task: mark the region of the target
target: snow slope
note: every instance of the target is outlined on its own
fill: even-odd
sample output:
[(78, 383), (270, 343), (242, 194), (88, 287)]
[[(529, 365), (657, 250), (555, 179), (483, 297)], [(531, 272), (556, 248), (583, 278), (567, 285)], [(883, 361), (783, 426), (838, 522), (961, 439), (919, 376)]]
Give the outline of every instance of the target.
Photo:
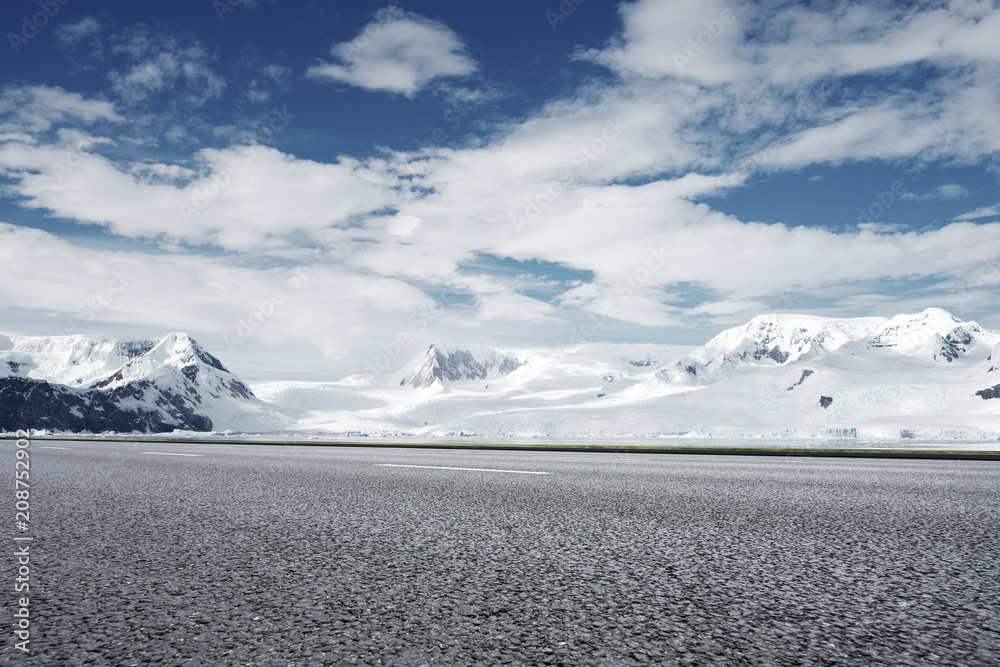
[(923, 313), (886, 318), (835, 319), (796, 315), (763, 315), (723, 333), (680, 359), (670, 358), (665, 347), (593, 344), (561, 349), (502, 351), (468, 348), (470, 359), (516, 358), (521, 364), (509, 372), (412, 383), (419, 369), (428, 367), (428, 352), (417, 356), (398, 375), (360, 384), (356, 378), (338, 383), (267, 383), (253, 386), (260, 397), (302, 412), (298, 427), (306, 431), (380, 435), (407, 434), (440, 437), (471, 435), (490, 438), (753, 437), (1000, 438), (1000, 398), (989, 401), (976, 393), (1000, 384), (1000, 357), (994, 365), (993, 353), (1000, 345), (1000, 333), (959, 320), (943, 310), (929, 309)]
[(159, 341), (118, 340), (99, 336), (32, 338), (0, 335), (0, 426), (6, 428), (17, 408), (41, 418), (55, 410), (70, 430), (95, 430), (87, 424), (109, 422), (102, 415), (113, 413), (119, 424), (132, 430), (209, 429), (247, 432), (385, 436), (514, 438), (839, 437), (1000, 439), (1000, 333), (963, 321), (940, 309), (929, 309), (921, 313), (884, 318), (835, 319), (800, 315), (761, 315), (742, 326), (722, 332), (705, 345), (677, 358), (671, 345), (590, 344), (569, 347), (513, 350), (439, 343), (416, 355), (398, 371), (375, 377), (353, 376), (338, 382), (271, 382), (254, 384), (252, 390), (185, 334), (171, 334)]

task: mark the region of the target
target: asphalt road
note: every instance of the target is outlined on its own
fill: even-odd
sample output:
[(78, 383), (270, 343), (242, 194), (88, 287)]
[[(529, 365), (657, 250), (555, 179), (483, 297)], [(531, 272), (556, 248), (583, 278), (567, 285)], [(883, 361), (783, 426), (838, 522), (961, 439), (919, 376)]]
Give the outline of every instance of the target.
[[(61, 665), (424, 665), (915, 664), (1000, 665), (1000, 462), (750, 458), (735, 456), (586, 454), (37, 441), (31, 445), (31, 655), (14, 651), (14, 500), (8, 495), (9, 538), (0, 561), (4, 642), (0, 662)], [(5, 488), (14, 489), (14, 442), (0, 442), (0, 470)]]

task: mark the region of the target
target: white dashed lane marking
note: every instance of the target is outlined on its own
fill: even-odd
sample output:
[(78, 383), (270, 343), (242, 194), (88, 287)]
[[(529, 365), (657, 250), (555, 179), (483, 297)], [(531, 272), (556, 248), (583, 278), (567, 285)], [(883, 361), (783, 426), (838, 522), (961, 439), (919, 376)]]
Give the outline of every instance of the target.
[(548, 475), (553, 473), (547, 472), (516, 470), (490, 469), (455, 467), (429, 466), (398, 464), (377, 464), (375, 465), (386, 467), (414, 468), (429, 469), (451, 470), (470, 471), (500, 472), (505, 473), (529, 474), (542, 475)]

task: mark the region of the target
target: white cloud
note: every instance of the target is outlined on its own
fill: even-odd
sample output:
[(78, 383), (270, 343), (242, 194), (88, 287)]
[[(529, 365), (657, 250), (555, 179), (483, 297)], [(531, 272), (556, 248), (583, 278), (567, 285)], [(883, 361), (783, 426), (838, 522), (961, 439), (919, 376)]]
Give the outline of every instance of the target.
[[(621, 76), (593, 79), (518, 120), (492, 127), (468, 148), (432, 147), (414, 152), (383, 150), (375, 158), (311, 160), (264, 146), (219, 145), (236, 127), (217, 127), (215, 147), (176, 157), (112, 158), (107, 147), (78, 130), (81, 123), (116, 118), (108, 103), (46, 88), (37, 113), (21, 114), (18, 102), (35, 98), (28, 88), (4, 93), (0, 169), (22, 204), (132, 238), (155, 239), (165, 254), (128, 258), (151, 267), (157, 282), (141, 288), (143, 302), (106, 311), (113, 320), (223, 332), (280, 280), (275, 271), (248, 269), (256, 262), (286, 266), (318, 261), (314, 282), (254, 338), (287, 346), (301, 339), (329, 355), (363, 356), (403, 331), (425, 341), (443, 329), (476, 340), (505, 336), (528, 343), (541, 334), (556, 338), (582, 313), (611, 313), (618, 322), (656, 327), (736, 320), (802, 297), (868, 312), (910, 302), (878, 293), (882, 284), (917, 282), (930, 293), (962, 292), (980, 251), (1000, 245), (1000, 225), (960, 222), (1000, 215), (1000, 206), (977, 209), (936, 230), (912, 231), (904, 221), (872, 223), (851, 231), (741, 221), (698, 201), (744, 187), (754, 173), (876, 159), (898, 164), (909, 188), (930, 164), (977, 164), (1000, 153), (1000, 104), (992, 46), (978, 39), (981, 24), (990, 25), (995, 12), (981, 3), (921, 10), (896, 18), (876, 6), (832, 3), (825, 14), (789, 4), (776, 7), (767, 25), (750, 5), (715, 33), (726, 5), (643, 1), (622, 5), (623, 33), (616, 42), (587, 56), (610, 66)], [(311, 75), (410, 96), (430, 86), (461, 101), (478, 102), (441, 79), (467, 75), (476, 68), (456, 35), (443, 25), (399, 12), (380, 15), (356, 40), (333, 47), (337, 62), (311, 69)], [(138, 86), (153, 95), (188, 90), (185, 77), (212, 66), (211, 56), (188, 43), (170, 49), (141, 31), (119, 47), (128, 60), (110, 79), (121, 96)], [(46, 271), (64, 270), (29, 287), (5, 286), (4, 303), (65, 313), (79, 293), (59, 275), (96, 275), (125, 256), (98, 256), (96, 269), (66, 258), (80, 252), (57, 239), (27, 231), (15, 238)], [(545, 263), (573, 277), (544, 283), (546, 298), (532, 298), (540, 281), (484, 268), (483, 256)], [(905, 37), (937, 35), (934, 21), (943, 21), (970, 43), (907, 46)], [(283, 85), (288, 73), (257, 68), (251, 73), (260, 102)], [(932, 60), (937, 68), (917, 88), (889, 71), (919, 60)], [(704, 30), (714, 38), (691, 63), (674, 60)], [(912, 197), (955, 199), (969, 195), (962, 185), (948, 184)], [(177, 121), (167, 131), (178, 143), (188, 140), (189, 126)], [(460, 306), (435, 310), (440, 293), (458, 294)], [(869, 71), (878, 85), (837, 78)]]
[(220, 99), (227, 86), (226, 80), (213, 69), (210, 55), (201, 44), (190, 38), (180, 38), (154, 33), (145, 25), (138, 25), (118, 36), (112, 53), (125, 58), (127, 65), (121, 69), (113, 69), (107, 74), (113, 90), (126, 107), (136, 107), (167, 91), (171, 93), (172, 99), (181, 101), (187, 106), (197, 108)]
[(553, 320), (550, 316), (557, 310), (551, 305), (529, 297), (509, 291), (501, 293), (479, 295), (476, 300), (479, 308), (478, 319), (487, 322), (495, 320), (552, 324)]
[[(713, 158), (769, 169), (796, 169), (812, 164), (839, 164), (847, 161), (921, 159), (924, 163), (957, 158), (971, 164), (1000, 150), (1000, 127), (993, 121), (1000, 106), (1000, 95), (992, 83), (1000, 73), (1000, 42), (992, 38), (1000, 24), (1000, 9), (986, 3), (953, 2), (944, 7), (915, 7), (902, 14), (890, 5), (835, 2), (812, 7), (790, 4), (765, 7), (754, 3), (687, 3), (676, 0), (639, 0), (620, 5), (624, 31), (603, 49), (586, 51), (584, 57), (608, 66), (623, 78), (616, 91), (623, 98), (630, 94), (656, 107), (662, 94), (691, 107), (691, 112), (671, 110), (671, 121), (707, 154), (701, 164), (691, 161), (691, 167), (713, 166)], [(936, 72), (918, 89), (892, 80), (916, 62), (934, 66)], [(879, 78), (876, 86), (857, 82), (857, 75)], [(664, 145), (650, 142), (653, 151), (676, 154)], [(650, 129), (643, 128), (644, 139), (650, 140)]]
[[(900, 17), (897, 8), (887, 4), (827, 3), (814, 8), (795, 4), (767, 7), (747, 2), (728, 3), (721, 0), (693, 3), (682, 0), (638, 0), (621, 4), (619, 10), (623, 23), (623, 33), (603, 50), (590, 50), (586, 55), (624, 75), (691, 77), (710, 84), (731, 83), (744, 78), (763, 79), (783, 85), (798, 85), (827, 76), (844, 76), (927, 61), (994, 61), (1000, 58), (1000, 43), (994, 38), (1000, 31), (1000, 11), (986, 3), (957, 0), (940, 7), (914, 7)], [(744, 39), (748, 27), (753, 30), (753, 39)]]
[[(486, 322), (560, 329), (580, 310), (603, 313), (610, 302), (615, 319), (647, 326), (679, 325), (701, 317), (728, 317), (741, 302), (765, 305), (775, 292), (830, 294), (859, 281), (901, 280), (916, 276), (957, 279), (967, 270), (969, 254), (1000, 241), (1000, 225), (953, 224), (936, 231), (917, 233), (883, 226), (854, 233), (740, 222), (693, 200), (743, 185), (744, 173), (707, 175), (689, 171), (703, 157), (682, 141), (683, 113), (697, 113), (660, 90), (639, 99), (608, 89), (583, 104), (568, 100), (554, 104), (492, 141), (471, 149), (431, 149), (360, 162), (343, 157), (336, 163), (309, 161), (262, 146), (201, 150), (191, 166), (143, 162), (118, 164), (94, 152), (99, 147), (81, 133), (65, 134), (59, 142), (43, 144), (11, 141), (0, 148), (0, 160), (26, 203), (67, 218), (106, 226), (116, 234), (194, 244), (207, 243), (238, 253), (253, 253), (287, 263), (321, 257), (345, 279), (408, 286), (418, 298), (381, 306), (401, 323), (439, 288), (455, 289), (472, 299), (472, 306), (448, 316), (450, 325), (477, 332)], [(594, 278), (547, 302), (524, 295), (514, 280), (464, 269), (483, 254), (544, 262), (592, 274)], [(686, 175), (631, 185), (615, 182), (625, 174), (658, 171), (668, 165)], [(359, 315), (353, 327), (375, 340), (384, 340), (383, 320)], [(82, 164), (67, 172), (52, 168), (75, 149)], [(513, 221), (535, 203), (539, 214), (518, 229)], [(700, 294), (701, 310), (685, 307), (692, 289)]]
[[(392, 192), (380, 186), (379, 176), (365, 166), (347, 158), (332, 164), (296, 159), (271, 148), (256, 145), (223, 149), (205, 149), (196, 154), (197, 172), (171, 165), (137, 164), (122, 170), (116, 163), (89, 150), (93, 145), (85, 136), (75, 135), (60, 143), (40, 146), (11, 142), (0, 146), (0, 164), (18, 183), (17, 190), (29, 206), (51, 210), (54, 214), (87, 223), (105, 225), (114, 233), (129, 237), (158, 238), (193, 243), (213, 243), (228, 249), (246, 251), (288, 245), (287, 238), (297, 233), (318, 231), (328, 227), (349, 225), (351, 217), (383, 208), (394, 200)], [(153, 173), (157, 178), (144, 178), (143, 173)]]
[(258, 69), (257, 74), (246, 86), (246, 99), (252, 103), (259, 104), (265, 104), (271, 102), (275, 92), (287, 90), (291, 72), (290, 68), (275, 64), (269, 64)]
[(619, 8), (624, 28), (622, 36), (603, 51), (591, 50), (584, 55), (625, 75), (691, 77), (712, 83), (720, 83), (744, 76), (749, 72), (749, 64), (738, 57), (743, 37), (744, 14), (733, 11), (733, 5), (725, 0), (711, 0), (695, 3), (684, 0), (641, 0), (631, 3), (622, 3)]
[(986, 207), (980, 207), (972, 211), (960, 215), (953, 218), (953, 221), (973, 220), (990, 217), (1000, 217), (1000, 203)]
[(112, 103), (96, 100), (86, 99), (78, 93), (67, 92), (62, 88), (37, 85), (18, 88), (7, 88), (0, 96), (0, 133), (29, 133), (33, 135), (50, 130), (54, 126), (71, 122), (79, 122), (90, 124), (103, 120), (118, 122), (123, 119), (115, 113)]
[(61, 24), (57, 31), (57, 37), (63, 45), (72, 47), (89, 38), (96, 37), (100, 32), (102, 27), (97, 19), (92, 16), (87, 16), (75, 23)]
[(900, 199), (915, 201), (938, 200), (950, 200), (959, 199), (971, 196), (971, 193), (963, 186), (959, 184), (945, 184), (936, 187), (929, 191), (923, 194), (917, 194), (913, 192), (907, 192), (901, 195)]
[(412, 97), (433, 81), (444, 78), (469, 76), (477, 69), (477, 65), (466, 53), (462, 41), (451, 29), (439, 22), (430, 20), (415, 14), (386, 10), (364, 28), (354, 40), (334, 45), (330, 51), (336, 62), (316, 65), (307, 70), (310, 77), (339, 81), (370, 90), (380, 90)]
[[(0, 223), (0, 259), (5, 266), (26, 268), (25, 258), (30, 258), (31, 280), (0, 281), (0, 302), (7, 308), (41, 313), (49, 328), (32, 327), (32, 333), (55, 335), (85, 331), (120, 331), (127, 326), (140, 326), (145, 335), (161, 335), (181, 328), (188, 331), (235, 369), (259, 369), (267, 364), (258, 355), (274, 355), (276, 367), (305, 352), (313, 369), (356, 370), (363, 359), (381, 351), (380, 344), (388, 333), (414, 330), (408, 316), (414, 312), (439, 313), (420, 325), (434, 337), (451, 328), (449, 315), (431, 310), (433, 303), (425, 294), (401, 281), (389, 279), (376, 280), (334, 264), (301, 262), (284, 268), (252, 268), (239, 258), (107, 250), (76, 246), (47, 232)], [(264, 315), (262, 324), (241, 328), (241, 321), (246, 322), (255, 311)], [(357, 355), (346, 362), (332, 357), (349, 353)], [(4, 331), (14, 328), (8, 319)]]

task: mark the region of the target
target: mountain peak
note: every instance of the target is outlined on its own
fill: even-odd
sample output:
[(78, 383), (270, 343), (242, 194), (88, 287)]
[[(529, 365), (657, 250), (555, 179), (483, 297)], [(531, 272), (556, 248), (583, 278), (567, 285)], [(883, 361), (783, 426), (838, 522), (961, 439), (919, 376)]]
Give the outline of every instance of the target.
[(260, 404), (249, 388), (187, 334), (174, 331), (158, 341), (91, 335), (28, 337), (0, 335), (0, 423), (4, 428), (27, 419), (40, 427), (61, 430), (98, 432), (104, 430), (157, 432), (175, 429), (211, 430), (214, 426), (257, 423)]
[(186, 366), (199, 361), (222, 372), (229, 372), (218, 359), (209, 353), (186, 333), (174, 332), (167, 335), (158, 343), (149, 350), (145, 355), (162, 363), (172, 363), (182, 366)]
[(889, 319), (878, 317), (845, 318), (841, 319), (795, 314), (765, 314), (754, 317), (747, 324), (724, 331), (700, 348), (661, 371), (661, 377), (669, 382), (704, 385), (743, 367), (782, 365), (811, 356), (831, 353), (849, 344), (859, 343), (871, 350), (888, 348), (905, 355), (913, 355), (922, 350), (920, 355), (929, 359), (951, 361), (966, 353), (978, 338), (992, 343), (996, 334), (985, 331), (974, 322), (964, 322), (941, 308), (928, 308), (918, 314), (901, 314)]
[(868, 335), (885, 322), (884, 318), (837, 319), (803, 314), (763, 314), (753, 318), (746, 324), (723, 331), (706, 344), (662, 371), (660, 376), (672, 382), (704, 384), (735, 368), (750, 365), (781, 365), (807, 356), (836, 350), (845, 344)]
[(928, 308), (921, 312), (913, 315), (904, 314), (898, 315), (886, 321), (879, 331), (874, 333), (868, 343), (868, 349), (890, 348), (900, 353), (912, 354), (925, 347), (931, 346), (938, 348), (948, 337), (962, 339), (967, 345), (973, 336), (985, 332), (974, 322), (964, 322), (950, 313), (940, 308)]
[(415, 388), (426, 388), (436, 383), (469, 381), (504, 377), (524, 364), (517, 356), (493, 347), (478, 345), (459, 346), (443, 343), (433, 343), (423, 354), (416, 357), (417, 367), (400, 381), (400, 385), (409, 385)]
[(195, 385), (213, 397), (230, 396), (242, 399), (253, 398), (251, 389), (225, 368), (219, 360), (209, 353), (187, 334), (174, 332), (166, 335), (160, 342), (150, 346), (148, 350), (124, 364), (116, 372), (91, 386), (104, 389), (117, 387), (128, 383), (151, 378), (158, 378), (163, 382), (179, 387), (183, 385)]

